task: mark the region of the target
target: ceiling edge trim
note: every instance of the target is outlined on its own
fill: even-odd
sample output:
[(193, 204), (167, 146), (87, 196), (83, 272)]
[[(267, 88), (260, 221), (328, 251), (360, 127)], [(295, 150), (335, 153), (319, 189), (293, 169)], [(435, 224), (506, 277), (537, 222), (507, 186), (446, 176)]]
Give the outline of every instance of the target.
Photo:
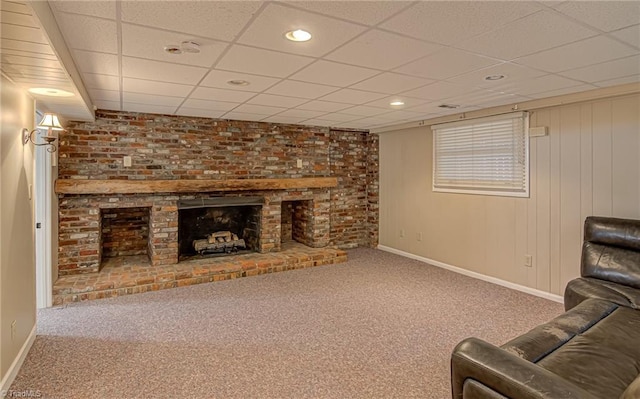
[(81, 97), (86, 110), (93, 120), (95, 120), (95, 113), (93, 104), (87, 91), (77, 67), (68, 48), (51, 9), (48, 1), (26, 1), (33, 12), (35, 22), (40, 26), (52, 49), (74, 85), (78, 91)]

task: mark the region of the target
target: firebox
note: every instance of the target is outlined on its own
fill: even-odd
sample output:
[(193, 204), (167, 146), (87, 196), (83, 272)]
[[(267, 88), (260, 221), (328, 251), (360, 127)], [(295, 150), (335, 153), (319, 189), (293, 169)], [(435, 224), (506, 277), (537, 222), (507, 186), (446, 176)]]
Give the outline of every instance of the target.
[(264, 201), (262, 197), (215, 197), (190, 200), (182, 200), (178, 202), (178, 235), (179, 257), (180, 261), (199, 256), (217, 256), (250, 252), (259, 250), (260, 238), (261, 212)]

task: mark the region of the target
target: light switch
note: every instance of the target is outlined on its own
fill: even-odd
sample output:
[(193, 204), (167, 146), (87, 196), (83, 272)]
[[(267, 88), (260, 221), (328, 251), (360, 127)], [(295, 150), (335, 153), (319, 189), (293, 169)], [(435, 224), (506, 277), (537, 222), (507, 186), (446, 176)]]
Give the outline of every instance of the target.
[(132, 165), (132, 160), (131, 156), (124, 156), (123, 161), (124, 167), (131, 167)]

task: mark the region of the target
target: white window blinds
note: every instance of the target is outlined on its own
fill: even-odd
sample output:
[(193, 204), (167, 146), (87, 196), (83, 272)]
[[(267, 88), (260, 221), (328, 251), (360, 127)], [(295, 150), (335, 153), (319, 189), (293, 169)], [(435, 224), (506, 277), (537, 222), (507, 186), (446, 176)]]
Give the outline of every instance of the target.
[(433, 126), (434, 142), (433, 190), (438, 191), (496, 195), (504, 195), (524, 197), (528, 196), (528, 114), (524, 112), (514, 113), (464, 121), (459, 121)]

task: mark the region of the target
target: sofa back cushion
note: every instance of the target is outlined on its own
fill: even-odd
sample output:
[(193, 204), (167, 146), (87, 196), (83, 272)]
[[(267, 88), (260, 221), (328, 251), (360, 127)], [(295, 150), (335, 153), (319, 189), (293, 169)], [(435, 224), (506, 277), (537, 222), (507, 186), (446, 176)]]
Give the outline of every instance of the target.
[(635, 220), (599, 217), (588, 217), (585, 222), (584, 235), (581, 264), (581, 273), (583, 277), (590, 277), (614, 282), (640, 289), (640, 220)]
[(640, 397), (640, 374), (628, 387), (624, 392), (621, 397), (621, 399), (636, 399)]

